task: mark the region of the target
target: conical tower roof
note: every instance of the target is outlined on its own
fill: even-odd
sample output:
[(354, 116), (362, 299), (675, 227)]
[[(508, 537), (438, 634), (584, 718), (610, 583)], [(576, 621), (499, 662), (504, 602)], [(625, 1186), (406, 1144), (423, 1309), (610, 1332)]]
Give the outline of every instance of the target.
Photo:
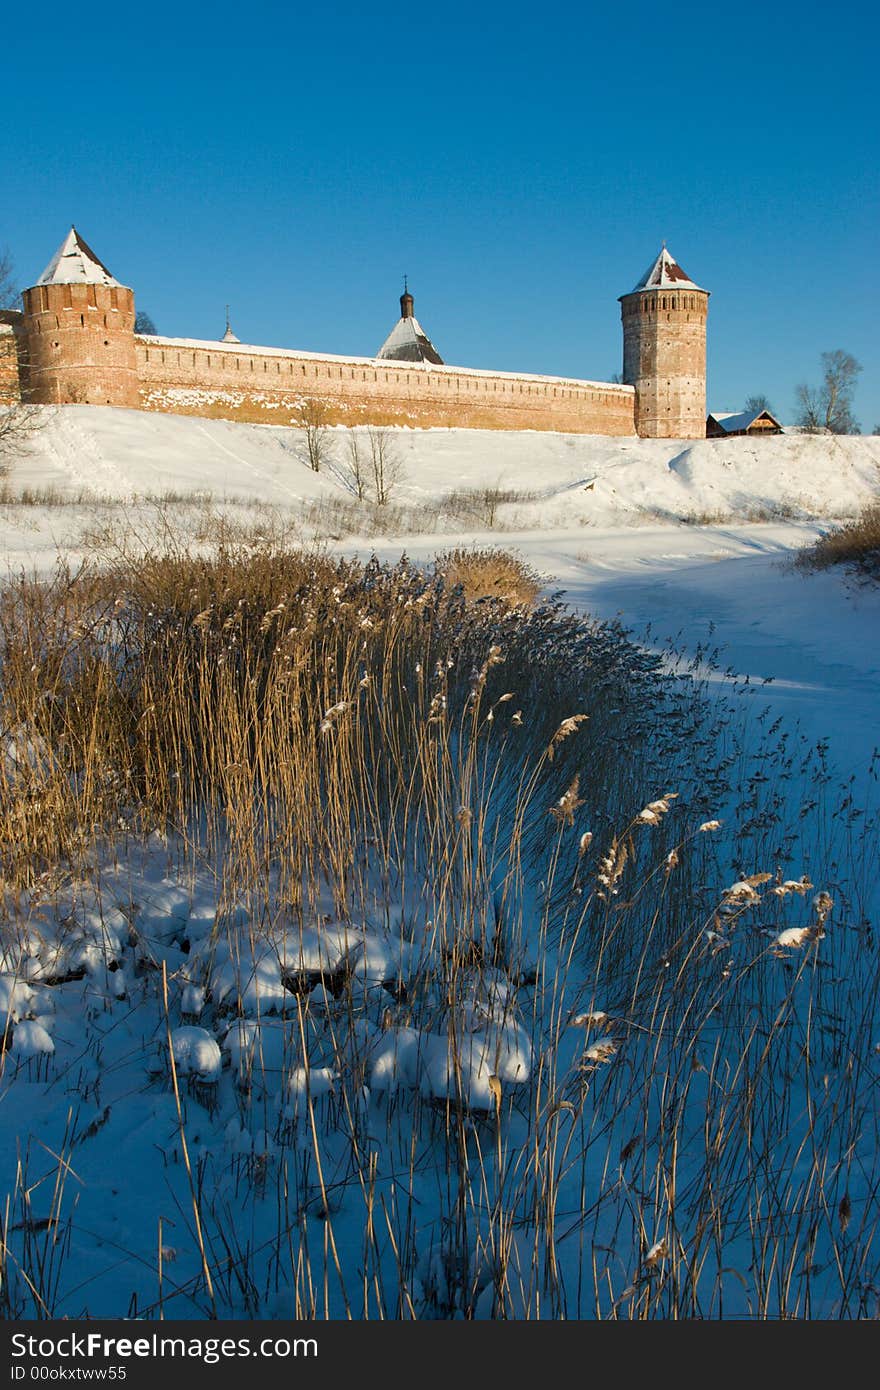
[(120, 284), (72, 226), (70, 231), (39, 279), (36, 285), (87, 283), (122, 288)]
[(405, 285), (404, 294), (400, 297), (401, 317), (395, 325), (376, 355), (377, 359), (429, 363), (435, 365), (443, 365), (443, 360), (415, 317), (413, 298)]
[(700, 290), (700, 286), (693, 282), (672, 256), (664, 244), (657, 258), (634, 288), (633, 293), (643, 290), (661, 288), (693, 289)]

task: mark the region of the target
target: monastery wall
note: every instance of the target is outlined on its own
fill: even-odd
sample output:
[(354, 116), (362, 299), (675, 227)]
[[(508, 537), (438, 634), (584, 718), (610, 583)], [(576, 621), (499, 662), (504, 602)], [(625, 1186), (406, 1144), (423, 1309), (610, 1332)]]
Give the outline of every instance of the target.
[(230, 332), (219, 342), (135, 334), (134, 291), (118, 282), (73, 227), (37, 283), (23, 292), (24, 312), (0, 311), (0, 400), (24, 398), (37, 404), (90, 403), (260, 423), (297, 424), (308, 401), (323, 404), (327, 423), (553, 431), (614, 436), (705, 438), (705, 354), (708, 293), (689, 280), (665, 247), (634, 290), (620, 298), (624, 335), (624, 384), (444, 365), (414, 315), (412, 294), (401, 295), (401, 317), (375, 359), (240, 344)]
[(134, 343), (141, 404), (143, 409), (264, 423), (288, 424), (296, 420), (303, 400), (319, 400), (327, 406), (329, 423), (548, 430), (609, 435), (635, 435), (635, 392), (631, 386), (362, 358), (349, 358), (243, 345), (137, 335)]

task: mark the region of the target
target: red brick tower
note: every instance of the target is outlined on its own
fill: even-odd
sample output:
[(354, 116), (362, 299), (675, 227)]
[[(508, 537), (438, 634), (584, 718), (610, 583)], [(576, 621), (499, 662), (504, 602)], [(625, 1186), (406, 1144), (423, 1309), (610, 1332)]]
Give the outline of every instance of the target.
[(624, 341), (623, 382), (636, 387), (636, 425), (639, 436), (653, 438), (704, 438), (706, 430), (706, 328), (709, 293), (691, 281), (664, 246), (658, 258), (632, 292), (620, 298)]
[(136, 407), (139, 403), (134, 336), (134, 291), (118, 283), (73, 227), (36, 285), (24, 291), (25, 393), (30, 401), (41, 404), (82, 403)]

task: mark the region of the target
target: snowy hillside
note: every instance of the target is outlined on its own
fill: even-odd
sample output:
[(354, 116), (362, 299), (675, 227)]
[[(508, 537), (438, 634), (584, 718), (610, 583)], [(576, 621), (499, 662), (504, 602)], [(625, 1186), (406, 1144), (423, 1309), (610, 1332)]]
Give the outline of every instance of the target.
[[(496, 523), (505, 529), (642, 524), (660, 521), (764, 520), (788, 516), (800, 518), (850, 516), (879, 491), (880, 438), (781, 436), (765, 440), (655, 441), (532, 432), (398, 429), (390, 431), (403, 473), (391, 499), (400, 506), (433, 504), (455, 490), (494, 488), (523, 495), (501, 504)], [(214, 500), (239, 499), (287, 507), (308, 500), (351, 495), (347, 469), (347, 429), (330, 430), (330, 460), (319, 475), (305, 464), (302, 438), (298, 430), (84, 406), (46, 408), (47, 421), (9, 478), (11, 489), (49, 487), (71, 497), (89, 493), (114, 501), (161, 494), (209, 493)]]

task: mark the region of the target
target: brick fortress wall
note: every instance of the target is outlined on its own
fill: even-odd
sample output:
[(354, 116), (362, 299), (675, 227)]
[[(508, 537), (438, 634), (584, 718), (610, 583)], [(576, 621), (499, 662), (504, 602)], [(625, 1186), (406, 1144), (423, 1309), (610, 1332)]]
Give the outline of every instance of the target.
[(303, 401), (318, 400), (326, 405), (330, 423), (548, 430), (609, 435), (635, 434), (633, 387), (583, 381), (307, 353), (193, 340), (138, 336), (135, 341), (140, 400), (143, 409), (254, 422), (287, 424), (296, 419)]

